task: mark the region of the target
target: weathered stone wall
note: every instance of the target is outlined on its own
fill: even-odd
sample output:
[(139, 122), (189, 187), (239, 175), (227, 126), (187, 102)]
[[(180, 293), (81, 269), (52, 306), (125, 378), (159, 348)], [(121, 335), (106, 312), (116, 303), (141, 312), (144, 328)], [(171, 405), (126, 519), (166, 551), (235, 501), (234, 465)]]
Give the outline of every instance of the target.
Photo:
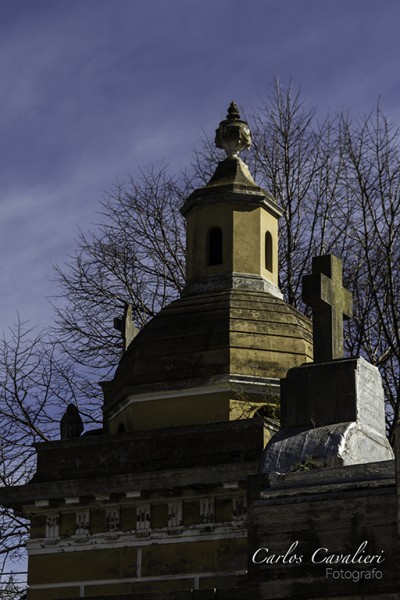
[[(249, 598), (256, 600), (298, 598), (320, 599), (325, 598), (391, 598), (400, 588), (400, 557), (397, 532), (397, 512), (394, 473), (394, 460), (385, 463), (293, 473), (280, 477), (272, 475), (264, 481), (256, 476), (251, 489), (252, 496), (260, 498), (250, 506), (249, 519)], [(383, 557), (383, 562), (372, 561), (368, 563), (340, 563), (341, 556), (352, 555), (366, 542), (365, 550), (361, 554)], [(326, 556), (334, 556), (327, 563)], [(340, 575), (340, 571), (351, 574)]]
[[(190, 405), (190, 388), (220, 385), (220, 393), (226, 391), (226, 382), (223, 378), (232, 374), (261, 378), (255, 385), (262, 384), (265, 378), (283, 378), (290, 368), (312, 360), (312, 338), (310, 322), (306, 317), (278, 298), (264, 292), (238, 289), (230, 289), (225, 291), (187, 296), (172, 303), (161, 311), (135, 338), (122, 358), (113, 382), (105, 388), (105, 411), (106, 423), (110, 420), (115, 410), (141, 394), (151, 393), (163, 395), (169, 390), (189, 390), (187, 400)], [(175, 425), (185, 425), (177, 410)], [(202, 417), (206, 423), (214, 419), (213, 415), (205, 413)], [(166, 412), (173, 397), (171, 393), (164, 403)], [(151, 419), (145, 428), (152, 428)]]
[(28, 543), (29, 561), (29, 600), (52, 600), (56, 598), (94, 597), (98, 594), (121, 594), (151, 591), (233, 587), (244, 583), (247, 557), (246, 502), (246, 477), (256, 471), (258, 457), (264, 445), (264, 429), (262, 419), (222, 423), (148, 432), (90, 436), (38, 445), (38, 468), (34, 482), (12, 491), (12, 503), (19, 506), (32, 520), (31, 538)]
[[(71, 597), (75, 596), (78, 588), (83, 597), (129, 593), (133, 594), (142, 591), (152, 591), (162, 593), (168, 590), (190, 590), (196, 586), (225, 588), (245, 583), (246, 538), (238, 539), (214, 540), (165, 544), (154, 543), (140, 547), (117, 547), (100, 550), (93, 549), (54, 554), (34, 555), (30, 557), (29, 593), (28, 600), (40, 600)], [(140, 572), (138, 572), (138, 555), (140, 551)], [(234, 574), (241, 571), (242, 575)]]
[[(236, 588), (222, 589), (213, 589), (186, 590), (151, 593), (153, 592), (136, 593), (125, 595), (126, 594), (115, 596), (107, 596), (107, 600), (245, 600), (246, 596), (246, 591), (241, 587)], [(105, 600), (105, 596), (96, 596), (91, 600)], [(79, 600), (78, 597), (70, 599), (73, 600)]]
[(96, 476), (126, 474), (148, 471), (156, 471), (201, 467), (236, 462), (258, 461), (264, 438), (263, 423), (261, 419), (250, 419), (227, 422), (147, 432), (133, 432), (115, 435), (90, 436), (61, 441), (40, 443), (36, 445), (37, 455), (37, 469), (33, 482), (68, 480), (73, 480), (87, 477), (93, 480)]

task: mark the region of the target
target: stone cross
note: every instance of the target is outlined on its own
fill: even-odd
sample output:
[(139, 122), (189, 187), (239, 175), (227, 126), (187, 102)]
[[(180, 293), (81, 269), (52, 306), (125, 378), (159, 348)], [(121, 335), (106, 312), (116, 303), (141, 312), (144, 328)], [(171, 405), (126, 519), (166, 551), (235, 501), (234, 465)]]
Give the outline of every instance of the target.
[(132, 341), (136, 335), (137, 335), (138, 331), (134, 324), (133, 319), (133, 308), (131, 304), (126, 303), (124, 309), (124, 314), (123, 318), (114, 318), (114, 328), (121, 332), (122, 337), (123, 341), (123, 351), (125, 352)]
[(352, 318), (352, 294), (342, 285), (342, 261), (334, 255), (325, 255), (312, 258), (312, 274), (304, 276), (302, 280), (302, 297), (304, 302), (313, 309), (313, 328), (314, 362), (324, 362), (343, 357), (343, 318)]

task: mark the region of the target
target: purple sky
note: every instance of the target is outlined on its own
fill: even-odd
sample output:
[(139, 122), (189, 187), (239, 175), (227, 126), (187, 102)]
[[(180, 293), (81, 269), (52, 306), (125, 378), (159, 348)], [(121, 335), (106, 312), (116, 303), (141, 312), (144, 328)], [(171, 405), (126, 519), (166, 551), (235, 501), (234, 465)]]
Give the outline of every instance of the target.
[(73, 251), (77, 226), (85, 230), (98, 220), (99, 200), (117, 179), (121, 181), (138, 174), (138, 168), (168, 162), (172, 170), (189, 166), (191, 153), (204, 129), (211, 137), (232, 98), (249, 114), (268, 92), (274, 75), (300, 86), (307, 105), (317, 105), (320, 115), (347, 107), (353, 114), (369, 112), (381, 96), (385, 113), (400, 125), (400, 90), (399, 67), (400, 45), (400, 6), (397, 0), (256, 0), (246, 3), (235, 0), (49, 0), (1, 0), (0, 5), (0, 155), (1, 277), (0, 332), (16, 320), (17, 309), (23, 319), (45, 326), (53, 317), (46, 297), (56, 293), (51, 263), (62, 264)]

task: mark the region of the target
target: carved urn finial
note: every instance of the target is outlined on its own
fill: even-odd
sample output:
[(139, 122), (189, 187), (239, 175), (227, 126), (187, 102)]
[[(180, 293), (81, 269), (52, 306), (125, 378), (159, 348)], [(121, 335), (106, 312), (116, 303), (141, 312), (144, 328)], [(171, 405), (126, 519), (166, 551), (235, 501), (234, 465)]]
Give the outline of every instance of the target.
[(216, 131), (215, 143), (218, 148), (222, 148), (226, 153), (228, 157), (237, 157), (241, 150), (250, 148), (252, 142), (250, 130), (246, 121), (241, 120), (238, 107), (236, 103), (232, 101), (229, 107), (226, 120), (220, 122), (218, 129)]

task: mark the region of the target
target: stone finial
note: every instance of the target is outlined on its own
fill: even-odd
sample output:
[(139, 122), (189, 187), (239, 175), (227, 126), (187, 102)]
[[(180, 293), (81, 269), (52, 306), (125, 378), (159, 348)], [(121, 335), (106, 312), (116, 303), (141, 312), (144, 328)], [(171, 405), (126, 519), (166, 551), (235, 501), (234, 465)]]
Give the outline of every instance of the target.
[(251, 132), (246, 122), (240, 119), (239, 109), (236, 103), (232, 101), (228, 109), (227, 118), (223, 121), (221, 121), (217, 130), (215, 140), (216, 147), (224, 150), (228, 157), (237, 157), (241, 150), (250, 148), (252, 141), (251, 136)]
[(343, 357), (343, 318), (352, 318), (352, 294), (342, 286), (342, 261), (334, 255), (325, 255), (312, 258), (312, 274), (304, 276), (302, 282), (303, 287), (302, 292), (303, 301), (313, 309), (313, 328), (314, 362), (324, 362)]

